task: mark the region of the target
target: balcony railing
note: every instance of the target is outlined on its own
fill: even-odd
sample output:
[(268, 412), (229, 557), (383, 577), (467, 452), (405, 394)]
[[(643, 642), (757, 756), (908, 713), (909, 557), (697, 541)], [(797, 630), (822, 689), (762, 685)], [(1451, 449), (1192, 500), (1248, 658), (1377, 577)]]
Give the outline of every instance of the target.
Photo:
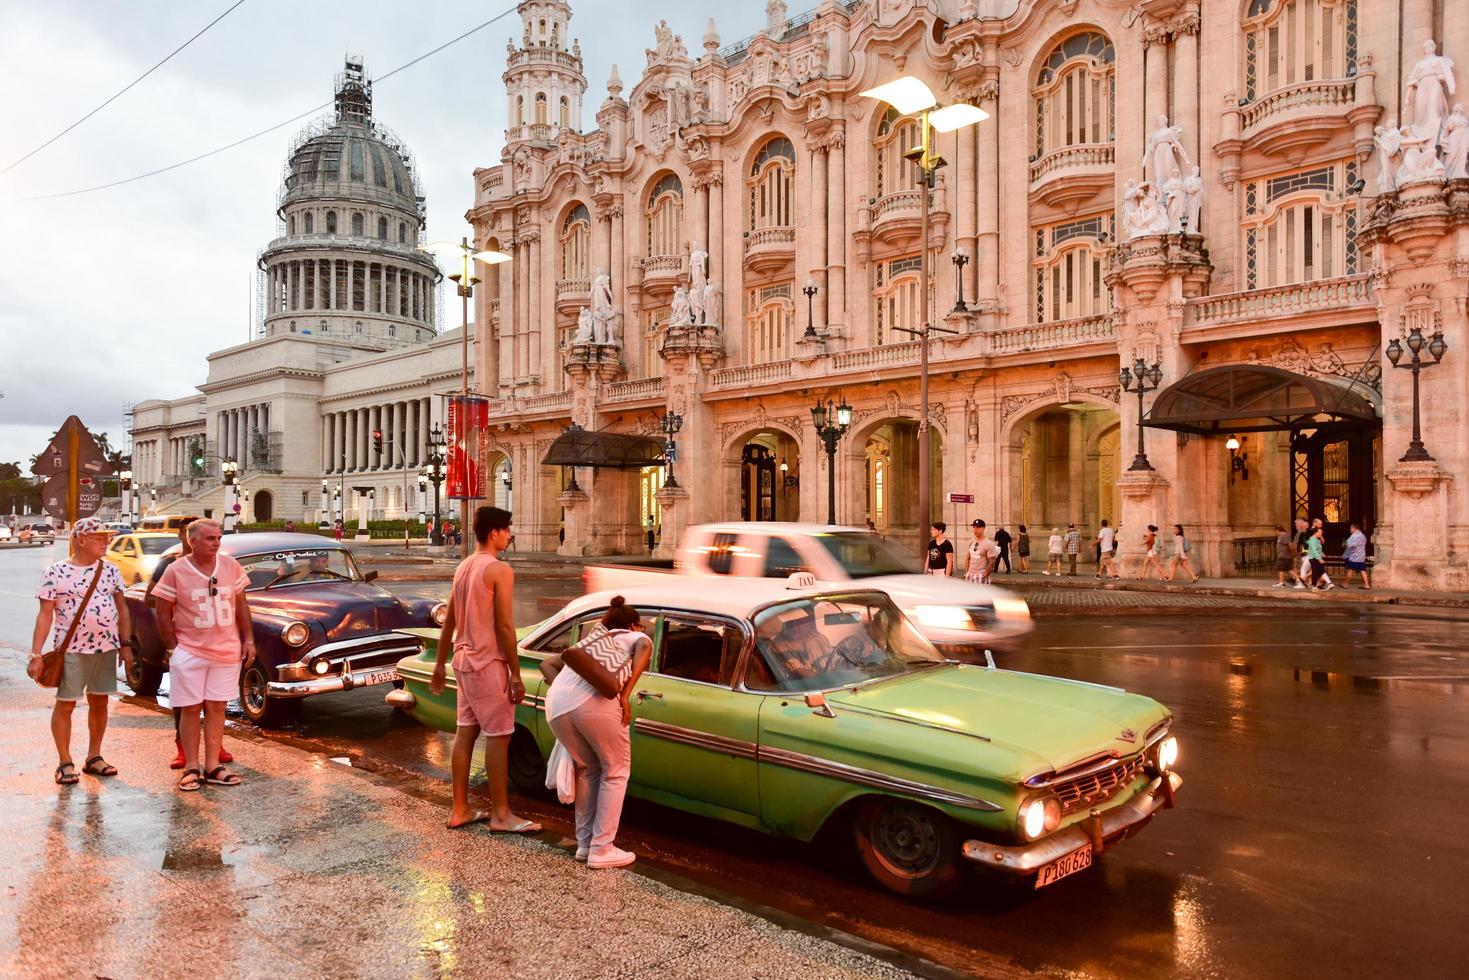
[(606, 391), (606, 402), (622, 402), (661, 398), (664, 391), (664, 378), (660, 376), (651, 378), (618, 382), (608, 385)]
[(749, 232), (745, 240), (745, 250), (748, 255), (755, 248), (773, 245), (787, 245), (794, 246), (795, 238), (795, 228), (791, 226), (777, 226), (764, 228)]
[(885, 195), (878, 199), (874, 207), (874, 222), (878, 222), (896, 213), (906, 215), (911, 212), (916, 214), (921, 204), (919, 190), (900, 191)]
[(791, 361), (785, 360), (719, 370), (714, 372), (711, 378), (711, 388), (716, 390), (729, 388), (754, 386), (789, 379), (792, 373)]
[(1078, 144), (1064, 147), (1050, 151), (1030, 165), (1030, 181), (1034, 183), (1055, 172), (1074, 167), (1112, 167), (1115, 161), (1115, 152), (1114, 143)]
[(643, 260), (643, 269), (645, 277), (652, 276), (659, 276), (671, 274), (676, 275), (682, 271), (683, 256), (679, 254), (672, 255), (657, 255), (649, 256)]
[(1348, 108), (1354, 104), (1356, 79), (1307, 81), (1270, 92), (1241, 110), (1241, 125), (1247, 134), (1254, 128), (1269, 121), (1271, 117), (1299, 108), (1318, 110), (1323, 107), (1332, 108)]
[(571, 392), (565, 391), (531, 396), (515, 401), (524, 412), (535, 412), (557, 410), (569, 410), (571, 406)]
[(1198, 328), (1261, 319), (1273, 319), (1320, 311), (1373, 306), (1372, 291), (1367, 276), (1358, 275), (1202, 297), (1190, 301), (1185, 314), (1185, 326)]
[(905, 342), (904, 343), (881, 345), (838, 352), (832, 355), (832, 366), (834, 371), (845, 371), (917, 364), (919, 357), (919, 342)]
[(994, 331), (989, 335), (991, 355), (1014, 354), (1063, 348), (1078, 345), (1114, 341), (1118, 335), (1115, 313), (1106, 314), (1042, 323), (1037, 323)]

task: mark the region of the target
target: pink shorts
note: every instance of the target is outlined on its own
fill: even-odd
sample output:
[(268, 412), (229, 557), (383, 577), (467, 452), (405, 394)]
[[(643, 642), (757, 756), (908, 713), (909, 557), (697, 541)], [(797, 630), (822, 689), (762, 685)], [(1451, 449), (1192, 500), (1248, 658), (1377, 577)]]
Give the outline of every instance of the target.
[(505, 663), (496, 661), (481, 670), (454, 673), (457, 686), (457, 724), (461, 727), (478, 726), (485, 735), (493, 737), (512, 734), (514, 730), (515, 705), (510, 701), (507, 669)]

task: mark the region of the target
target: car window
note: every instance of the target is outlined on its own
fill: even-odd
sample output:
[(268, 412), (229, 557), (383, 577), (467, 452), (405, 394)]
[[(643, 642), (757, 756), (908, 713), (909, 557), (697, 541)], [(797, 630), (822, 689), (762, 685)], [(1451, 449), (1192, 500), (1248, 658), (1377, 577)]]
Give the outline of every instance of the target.
[(347, 552), (335, 549), (306, 547), (236, 557), (250, 578), (249, 590), (335, 580), (355, 580), (359, 578)]
[(119, 549), (125, 557), (136, 557), (137, 551), (132, 541), (124, 541), (121, 548)]
[(670, 613), (665, 615), (656, 663), (655, 672), (668, 676), (726, 686), (731, 683), (738, 656), (743, 644), (744, 634), (736, 624), (723, 620)]
[(878, 535), (865, 531), (842, 531), (817, 533), (812, 537), (832, 555), (852, 579), (911, 573), (913, 564), (899, 555)]
[(530, 649), (547, 654), (560, 653), (574, 644), (580, 634), (579, 630), (591, 623), (598, 622), (605, 613), (604, 609), (594, 613), (582, 616), (550, 634), (547, 638), (538, 642)]
[(155, 538), (142, 538), (137, 541), (143, 555), (161, 555), (177, 543), (177, 539), (162, 537)]
[(756, 652), (744, 683), (752, 690), (797, 692), (836, 688), (920, 669), (944, 662), (942, 657), (883, 594), (875, 593), (801, 598), (761, 610), (755, 618)]
[(786, 578), (795, 573), (812, 571), (784, 537), (774, 536), (766, 539), (767, 551), (763, 577)]
[(727, 575), (731, 573), (735, 556), (737, 552), (736, 545), (737, 535), (730, 533), (718, 533), (713, 536), (712, 542), (704, 549), (707, 555), (708, 567), (712, 573), (720, 575)]

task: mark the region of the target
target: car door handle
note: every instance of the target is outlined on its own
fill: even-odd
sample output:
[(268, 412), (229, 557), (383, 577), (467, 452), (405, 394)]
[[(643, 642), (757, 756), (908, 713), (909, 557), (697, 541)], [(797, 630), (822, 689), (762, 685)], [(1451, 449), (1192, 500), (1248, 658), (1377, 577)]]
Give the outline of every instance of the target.
[(655, 699), (662, 700), (664, 696), (662, 692), (650, 692), (641, 690), (636, 692), (636, 696), (640, 704), (644, 699)]

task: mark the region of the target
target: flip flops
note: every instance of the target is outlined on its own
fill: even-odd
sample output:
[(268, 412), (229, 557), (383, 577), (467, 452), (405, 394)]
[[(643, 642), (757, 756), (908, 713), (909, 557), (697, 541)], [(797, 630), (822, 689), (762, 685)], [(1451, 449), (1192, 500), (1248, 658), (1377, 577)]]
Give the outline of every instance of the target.
[(515, 824), (504, 828), (490, 828), (491, 832), (497, 833), (520, 834), (536, 833), (542, 830), (541, 825), (525, 818)]
[(204, 775), (204, 780), (208, 785), (227, 786), (236, 786), (241, 784), (241, 777), (227, 770), (221, 764)]
[(201, 789), (203, 784), (199, 770), (194, 768), (189, 768), (184, 770), (179, 779), (176, 787), (183, 792), (195, 792)]
[(76, 772), (74, 764), (70, 762), (60, 764), (56, 769), (54, 774), (55, 782), (59, 785), (73, 785), (79, 782), (79, 777)]
[(475, 810), (468, 819), (458, 823), (450, 822), (446, 822), (447, 829), (460, 829), (476, 823), (487, 822), (492, 818), (488, 811)]
[(99, 777), (110, 777), (118, 774), (117, 768), (109, 764), (100, 755), (89, 758), (82, 768), (82, 772)]

